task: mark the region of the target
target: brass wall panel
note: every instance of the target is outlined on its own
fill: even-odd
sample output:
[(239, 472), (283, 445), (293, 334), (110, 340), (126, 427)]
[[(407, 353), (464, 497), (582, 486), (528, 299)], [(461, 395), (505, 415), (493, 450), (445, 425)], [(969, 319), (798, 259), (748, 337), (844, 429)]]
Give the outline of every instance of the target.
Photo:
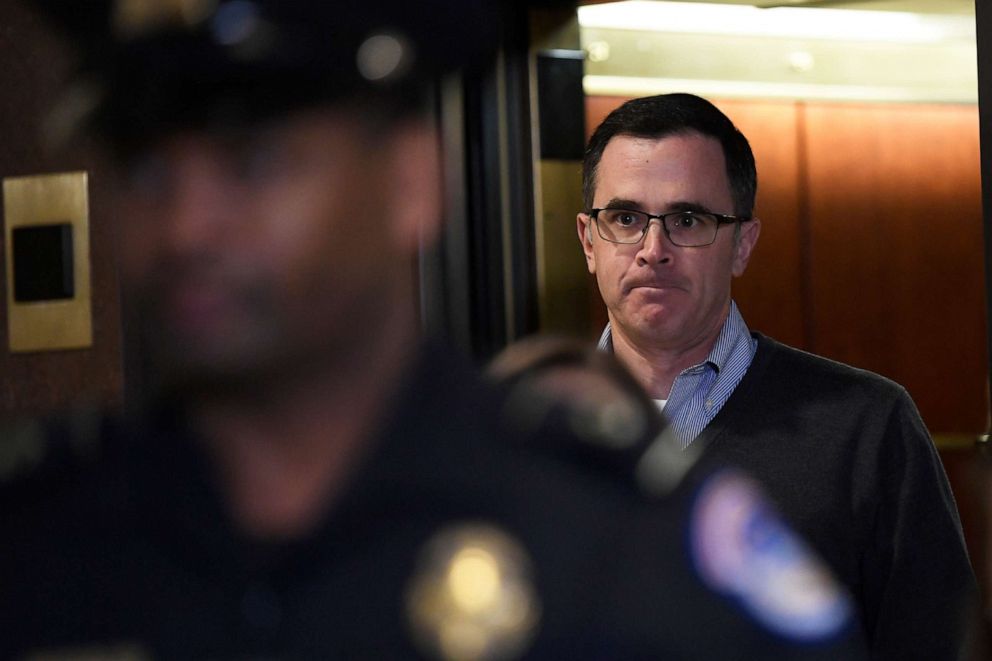
[(540, 191), (537, 235), (540, 323), (541, 331), (588, 337), (601, 330), (590, 314), (590, 300), (599, 294), (587, 270), (581, 246), (576, 235), (576, 214), (583, 209), (581, 186), (581, 161), (541, 160), (539, 168), (541, 186)]
[[(92, 345), (92, 316), (91, 311), (89, 225), (87, 174), (83, 172), (66, 173), (6, 178), (3, 182), (5, 227), (5, 259), (6, 263), (9, 349), (12, 353), (85, 348)], [(14, 296), (13, 257), (13, 230), (17, 228), (52, 224), (70, 223), (73, 234), (73, 262), (75, 289), (72, 299), (18, 303)]]

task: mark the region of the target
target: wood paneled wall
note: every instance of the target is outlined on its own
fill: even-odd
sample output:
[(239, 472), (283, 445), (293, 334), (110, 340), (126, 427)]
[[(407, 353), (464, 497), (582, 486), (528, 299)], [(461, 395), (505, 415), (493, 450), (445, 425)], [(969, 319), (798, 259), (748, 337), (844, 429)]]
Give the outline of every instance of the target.
[[(985, 324), (978, 121), (977, 107), (949, 105), (870, 105), (764, 101), (715, 101), (749, 138), (755, 153), (760, 180), (756, 212), (763, 222), (761, 238), (747, 273), (735, 283), (735, 296), (750, 326), (789, 344), (888, 376), (907, 387), (934, 435), (983, 433), (987, 423)], [(623, 98), (588, 97), (587, 120), (590, 132)]]
[(819, 106), (804, 107), (806, 120), (810, 246), (811, 346), (818, 352), (887, 375), (909, 388), (933, 432), (982, 432), (986, 424), (986, 360), (981, 192), (977, 108), (956, 106)]

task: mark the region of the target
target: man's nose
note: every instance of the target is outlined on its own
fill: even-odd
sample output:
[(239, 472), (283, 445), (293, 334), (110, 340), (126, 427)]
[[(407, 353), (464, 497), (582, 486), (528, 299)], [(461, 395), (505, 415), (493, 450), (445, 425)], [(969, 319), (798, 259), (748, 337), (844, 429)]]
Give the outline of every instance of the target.
[(652, 219), (642, 240), (636, 258), (638, 265), (643, 266), (668, 263), (672, 260), (674, 246), (666, 234), (660, 219)]

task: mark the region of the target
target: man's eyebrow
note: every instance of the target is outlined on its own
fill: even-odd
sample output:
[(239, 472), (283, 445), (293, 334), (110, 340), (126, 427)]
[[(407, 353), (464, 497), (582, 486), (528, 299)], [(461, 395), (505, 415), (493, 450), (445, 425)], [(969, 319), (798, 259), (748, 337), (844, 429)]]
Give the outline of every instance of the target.
[[(674, 202), (661, 212), (665, 213), (693, 211), (697, 212), (714, 213), (711, 209), (703, 203), (684, 200)], [(639, 202), (630, 199), (622, 198), (612, 198), (601, 208), (616, 209), (645, 210), (644, 205)]]
[(669, 205), (668, 212), (683, 212), (690, 211), (708, 213), (714, 213), (707, 205), (698, 202), (686, 201), (678, 201)]
[(641, 210), (642, 206), (640, 203), (633, 200), (620, 198), (612, 198), (601, 208), (616, 209)]

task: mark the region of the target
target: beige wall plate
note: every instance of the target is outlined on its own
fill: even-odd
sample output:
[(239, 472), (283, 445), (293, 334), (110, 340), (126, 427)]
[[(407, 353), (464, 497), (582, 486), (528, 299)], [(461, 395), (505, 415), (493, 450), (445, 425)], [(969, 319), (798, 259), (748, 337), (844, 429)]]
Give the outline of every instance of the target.
[(3, 179), (5, 231), (5, 260), (7, 292), (9, 346), (12, 353), (85, 348), (92, 345), (89, 230), (87, 176), (85, 172), (64, 173), (8, 178)]

